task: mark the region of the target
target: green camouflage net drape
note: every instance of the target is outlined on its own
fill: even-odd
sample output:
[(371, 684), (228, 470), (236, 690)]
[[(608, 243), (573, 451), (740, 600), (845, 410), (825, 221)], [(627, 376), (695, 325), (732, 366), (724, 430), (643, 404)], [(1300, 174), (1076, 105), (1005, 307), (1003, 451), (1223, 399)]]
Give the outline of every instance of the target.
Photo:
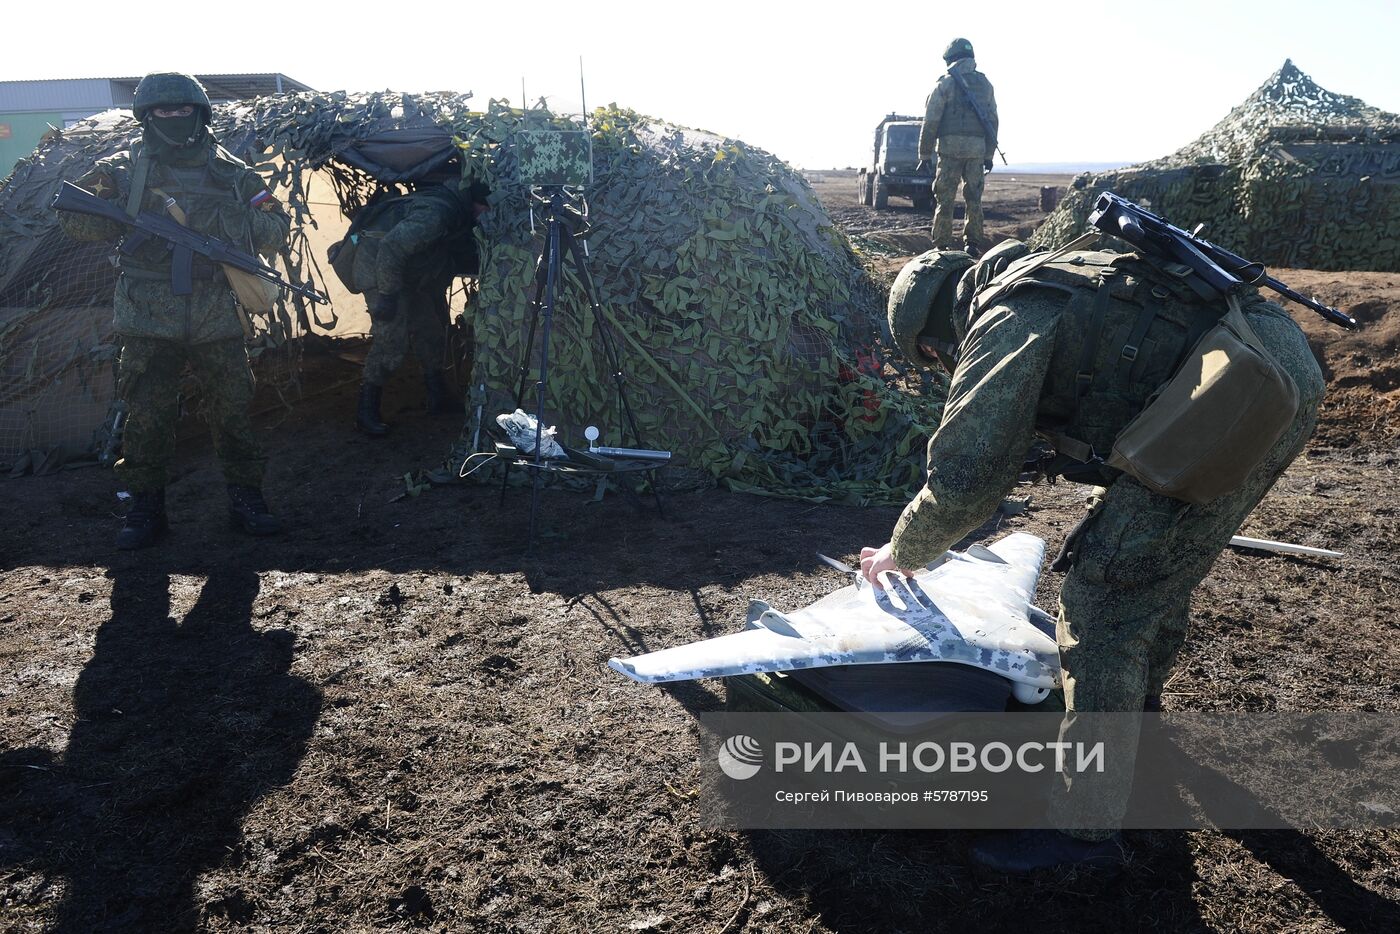
[[(591, 223), (589, 267), (628, 375), (628, 391), (646, 445), (676, 450), (685, 463), (738, 489), (861, 502), (902, 500), (919, 477), (919, 458), (909, 456), (936, 415), (932, 402), (903, 394), (873, 374), (883, 298), (804, 180), (777, 158), (736, 141), (662, 124), (612, 106), (591, 114), (595, 183), (587, 192)], [(515, 181), (514, 131), (555, 121), (538, 111), (519, 112), (495, 101), (485, 112), (467, 114), (456, 124), (466, 175), (491, 187), (490, 211), (483, 216), (478, 238), (483, 262), (477, 311), (478, 371), (493, 390), (496, 408), (507, 408), (519, 375), (542, 225), (532, 231), (525, 189)], [(617, 443), (622, 439), (615, 392), (581, 286), (567, 280), (551, 344), (550, 406), (566, 439), (580, 439), (584, 424), (597, 424)]]
[[(735, 140), (674, 126), (612, 106), (590, 114), (595, 181), (586, 193), (592, 221), (589, 267), (627, 372), (629, 394), (646, 446), (672, 449), (684, 466), (736, 489), (856, 503), (902, 502), (921, 478), (921, 443), (937, 417), (938, 399), (899, 390), (882, 366), (883, 294), (802, 177), (779, 159)], [(336, 159), (336, 153), (377, 127), (425, 121), (451, 129), (467, 176), (492, 189), (478, 232), (482, 268), (472, 309), (477, 341), (475, 380), (487, 382), (489, 417), (510, 407), (519, 372), (543, 227), (533, 223), (526, 191), (515, 178), (515, 131), (578, 124), (538, 108), (523, 110), (496, 101), (474, 110), (469, 96), (302, 92), (217, 107), (214, 128), (227, 147), (263, 170), (302, 230), (316, 221), (305, 201), (311, 170), (329, 171), (343, 208), (358, 206), (374, 182)], [(558, 424), (565, 442), (581, 443), (583, 426), (596, 423), (609, 443), (623, 441), (613, 387), (592, 314), (575, 283), (565, 283), (551, 348), (550, 421)], [(80, 150), (66, 149), (64, 177), (77, 177), (92, 159), (123, 144), (135, 128), (128, 119)], [(317, 261), (297, 235), (282, 263), (294, 278), (317, 280)], [(281, 317), (296, 337), (302, 317), (290, 308)]]
[(1221, 122), (1194, 142), (1164, 159), (1106, 173), (1079, 176), (1058, 207), (1033, 234), (1032, 246), (1058, 248), (1085, 231), (1088, 215), (1098, 194), (1107, 189), (1144, 204), (1183, 228), (1205, 222), (1203, 236), (1249, 258), (1274, 265), (1328, 269), (1400, 271), (1400, 118), (1318, 86), (1290, 62)]

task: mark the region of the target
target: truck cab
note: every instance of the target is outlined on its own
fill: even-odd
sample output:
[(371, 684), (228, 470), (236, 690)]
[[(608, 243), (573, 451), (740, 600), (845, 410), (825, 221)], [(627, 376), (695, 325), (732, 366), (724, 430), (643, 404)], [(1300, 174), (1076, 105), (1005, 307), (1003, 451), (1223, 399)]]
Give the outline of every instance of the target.
[(933, 171), (932, 162), (922, 171), (918, 170), (918, 142), (923, 120), (918, 117), (889, 113), (874, 129), (873, 164), (858, 173), (858, 199), (861, 204), (882, 209), (888, 206), (890, 195), (909, 198), (917, 210), (931, 209)]

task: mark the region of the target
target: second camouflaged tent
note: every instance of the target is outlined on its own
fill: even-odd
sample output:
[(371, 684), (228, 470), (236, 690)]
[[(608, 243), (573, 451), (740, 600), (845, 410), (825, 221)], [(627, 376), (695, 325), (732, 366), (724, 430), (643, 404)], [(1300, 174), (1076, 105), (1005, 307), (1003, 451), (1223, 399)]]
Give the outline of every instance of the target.
[(1146, 206), (1187, 230), (1204, 222), (1203, 236), (1250, 259), (1274, 265), (1335, 270), (1400, 271), (1400, 117), (1319, 87), (1289, 60), (1282, 68), (1216, 126), (1172, 155), (1147, 163), (1103, 173), (1078, 176), (1063, 201), (1032, 236), (1032, 246), (1054, 248), (1071, 241), (1083, 231), (1097, 194), (1108, 189)]

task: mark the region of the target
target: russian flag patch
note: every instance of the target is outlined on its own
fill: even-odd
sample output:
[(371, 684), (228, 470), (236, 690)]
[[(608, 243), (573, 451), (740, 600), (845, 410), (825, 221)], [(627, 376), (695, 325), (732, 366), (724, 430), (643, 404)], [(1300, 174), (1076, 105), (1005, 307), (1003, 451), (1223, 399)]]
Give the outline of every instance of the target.
[(265, 189), (250, 199), (249, 207), (258, 207), (262, 205), (273, 198), (272, 194), (269, 190)]

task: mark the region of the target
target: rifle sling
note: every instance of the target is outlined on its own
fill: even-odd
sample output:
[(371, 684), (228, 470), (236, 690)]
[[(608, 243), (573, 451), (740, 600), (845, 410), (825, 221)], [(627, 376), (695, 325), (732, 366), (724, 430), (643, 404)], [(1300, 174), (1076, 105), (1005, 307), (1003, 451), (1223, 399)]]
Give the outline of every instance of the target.
[(151, 161), (139, 143), (132, 147), (135, 151), (135, 163), (132, 172), (126, 207), (127, 214), (135, 219), (139, 214), (146, 187), (149, 174)]
[(987, 139), (994, 142), (996, 137), (980, 107), (973, 96), (963, 77), (960, 73), (950, 69), (948, 73), (958, 85), (974, 114), (982, 126)]
[[(1112, 281), (1121, 271), (1111, 266), (1100, 270), (1097, 286), (1091, 300), (1090, 323), (1082, 345), (1076, 376), (1074, 393), (1069, 412), (1064, 420), (1065, 424), (1072, 425), (1081, 403), (1094, 381), (1094, 364), (1110, 297)], [(1056, 430), (1037, 425), (1037, 432), (1050, 441), (1059, 455), (1082, 464), (1099, 463), (1102, 457), (1087, 443)]]
[(1101, 270), (1093, 300), (1090, 326), (1081, 350), (1080, 363), (1076, 374), (1075, 411), (1092, 384), (1094, 375), (1094, 364), (1110, 297), (1110, 287), (1112, 279), (1118, 274), (1118, 270), (1112, 267), (1108, 267)]
[(1115, 380), (1122, 391), (1126, 391), (1135, 369), (1140, 370), (1135, 364), (1139, 358), (1142, 345), (1152, 322), (1156, 317), (1158, 307), (1155, 302), (1149, 301), (1143, 303), (1128, 339), (1123, 346), (1117, 363)]

